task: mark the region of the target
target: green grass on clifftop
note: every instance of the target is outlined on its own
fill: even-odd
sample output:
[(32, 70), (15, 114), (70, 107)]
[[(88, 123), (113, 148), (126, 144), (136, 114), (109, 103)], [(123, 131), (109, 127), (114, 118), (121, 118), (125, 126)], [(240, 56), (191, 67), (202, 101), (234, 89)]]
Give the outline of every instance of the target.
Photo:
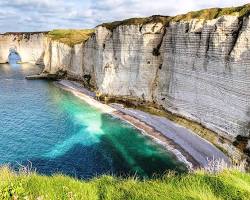
[(73, 45), (78, 44), (84, 42), (90, 37), (94, 34), (94, 30), (93, 29), (75, 30), (57, 29), (59, 30), (54, 30), (49, 32), (48, 35), (52, 40), (55, 40), (66, 44), (70, 46), (75, 46)]
[(187, 21), (193, 19), (200, 19), (211, 20), (224, 15), (233, 15), (241, 17), (247, 15), (249, 15), (250, 11), (250, 4), (248, 4), (241, 6), (237, 7), (221, 8), (215, 8), (205, 9), (197, 11), (188, 12), (188, 13), (182, 15), (178, 15), (172, 18), (172, 21)]
[(28, 174), (20, 174), (18, 175), (10, 171), (7, 167), (0, 168), (0, 199), (4, 200), (11, 199), (37, 199), (42, 200), (53, 199), (74, 199), (79, 200), (84, 199), (89, 200), (106, 199), (115, 200), (122, 199), (127, 200), (131, 199), (136, 200), (188, 200), (186, 199), (213, 200), (231, 199), (238, 200), (249, 200), (250, 194), (250, 173), (242, 173), (235, 171), (225, 171), (216, 175), (202, 172), (197, 172), (192, 174), (180, 175), (176, 175), (170, 174), (165, 176), (160, 179), (140, 180), (133, 178), (122, 179), (109, 176), (104, 176), (87, 181), (82, 181), (61, 175), (56, 175), (51, 177), (38, 175), (34, 173)]
[(166, 25), (170, 22), (189, 21), (187, 20), (196, 19), (200, 19), (211, 20), (224, 15), (236, 15), (240, 17), (242, 17), (250, 14), (250, 4), (248, 4), (241, 6), (237, 7), (221, 8), (215, 8), (205, 9), (197, 11), (188, 12), (188, 13), (175, 16), (172, 17), (168, 16), (163, 16), (157, 15), (145, 18), (135, 18), (127, 19), (122, 21), (118, 21), (110, 23), (104, 23), (100, 25), (112, 30), (116, 28), (121, 25), (143, 25), (149, 23), (156, 23), (160, 22), (164, 25)]
[(171, 19), (171, 17), (166, 16), (154, 15), (154, 16), (143, 18), (132, 18), (121, 21), (117, 21), (109, 23), (104, 23), (100, 25), (106, 27), (108, 29), (112, 30), (121, 25), (141, 25), (151, 23), (158, 23), (158, 22), (163, 24), (167, 24)]

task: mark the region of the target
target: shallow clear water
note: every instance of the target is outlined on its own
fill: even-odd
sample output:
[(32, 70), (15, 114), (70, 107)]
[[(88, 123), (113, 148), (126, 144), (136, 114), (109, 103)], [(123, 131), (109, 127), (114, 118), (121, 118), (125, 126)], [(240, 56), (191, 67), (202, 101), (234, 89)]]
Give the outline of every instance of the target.
[(9, 163), (12, 167), (17, 167), (21, 164), (26, 165), (31, 162), (34, 169), (43, 174), (62, 173), (80, 178), (90, 178), (96, 175), (105, 174), (128, 175), (136, 174), (142, 177), (150, 177), (154, 174), (162, 173), (169, 169), (173, 169), (182, 172), (186, 170), (185, 166), (174, 159), (171, 154), (144, 136), (130, 125), (102, 112), (79, 99), (71, 94), (55, 86), (53, 82), (44, 81), (40, 80), (32, 81), (25, 80), (25, 75), (38, 73), (41, 70), (36, 66), (28, 64), (16, 65), (11, 65), (5, 64), (0, 66), (0, 164), (4, 164)]

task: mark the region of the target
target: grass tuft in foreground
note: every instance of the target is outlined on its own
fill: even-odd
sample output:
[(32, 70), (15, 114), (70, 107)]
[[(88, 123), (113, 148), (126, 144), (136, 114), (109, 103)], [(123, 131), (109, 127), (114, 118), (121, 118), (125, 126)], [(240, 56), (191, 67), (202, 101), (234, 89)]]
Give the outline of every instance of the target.
[(80, 43), (87, 41), (87, 39), (93, 35), (94, 34), (94, 30), (93, 29), (75, 30), (57, 29), (59, 30), (54, 30), (49, 32), (48, 35), (52, 40), (55, 40), (63, 43), (68, 45), (72, 47), (73, 46)]
[(217, 174), (209, 174), (203, 171), (199, 171), (191, 174), (177, 175), (170, 173), (159, 179), (140, 180), (135, 178), (131, 178), (123, 179), (110, 176), (104, 176), (87, 181), (82, 181), (61, 175), (55, 175), (51, 177), (39, 175), (35, 173), (23, 173), (17, 174), (13, 172), (7, 167), (2, 167), (0, 170), (0, 199), (37, 199), (41, 200), (54, 199), (74, 199), (78, 200), (83, 199), (89, 200), (102, 199), (122, 199), (126, 200), (130, 199), (139, 200), (146, 199), (150, 200), (157, 199), (172, 199), (176, 200), (197, 199), (212, 200), (229, 199), (248, 200), (250, 196), (250, 174), (232, 170), (226, 170)]

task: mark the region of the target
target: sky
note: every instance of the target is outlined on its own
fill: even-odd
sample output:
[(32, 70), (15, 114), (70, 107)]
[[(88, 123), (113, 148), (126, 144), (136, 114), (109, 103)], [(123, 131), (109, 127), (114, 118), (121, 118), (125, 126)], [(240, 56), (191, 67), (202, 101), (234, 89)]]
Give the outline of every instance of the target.
[(171, 16), (188, 12), (189, 11), (213, 7), (222, 7), (239, 6), (250, 2), (250, 0), (0, 0), (0, 32), (10, 32), (33, 31), (44, 31), (62, 28), (70, 28), (75, 29), (92, 28), (101, 23), (115, 21), (133, 17), (143, 17), (153, 15), (164, 15)]

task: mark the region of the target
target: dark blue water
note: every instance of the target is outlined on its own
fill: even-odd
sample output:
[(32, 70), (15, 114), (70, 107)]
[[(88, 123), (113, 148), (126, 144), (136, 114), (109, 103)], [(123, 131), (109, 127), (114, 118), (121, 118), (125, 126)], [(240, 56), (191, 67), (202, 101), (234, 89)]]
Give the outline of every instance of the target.
[(31, 162), (33, 167), (37, 172), (48, 175), (59, 172), (80, 178), (90, 178), (96, 175), (105, 174), (127, 175), (136, 174), (142, 177), (149, 177), (156, 173), (157, 174), (163, 173), (167, 170), (175, 170), (181, 172), (186, 170), (185, 166), (174, 159), (172, 155), (159, 146), (153, 143), (130, 125), (101, 112), (97, 109), (89, 105), (71, 94), (55, 86), (53, 82), (44, 81), (40, 80), (32, 81), (25, 80), (25, 75), (38, 73), (41, 69), (35, 66), (29, 64), (15, 65), (10, 66), (9, 64), (0, 65), (0, 164), (9, 164), (15, 168), (19, 167), (19, 164), (26, 165)]

